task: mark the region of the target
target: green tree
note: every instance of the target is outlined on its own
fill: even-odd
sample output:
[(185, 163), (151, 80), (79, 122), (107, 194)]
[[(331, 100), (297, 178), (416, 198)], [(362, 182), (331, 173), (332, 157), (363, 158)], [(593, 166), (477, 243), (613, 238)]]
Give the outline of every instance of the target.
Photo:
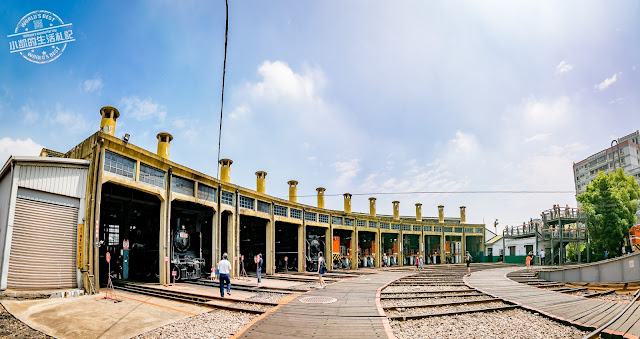
[(588, 216), (589, 228), (589, 235), (594, 253), (601, 253), (606, 250), (611, 254), (617, 253), (619, 256), (629, 230), (636, 222), (636, 212), (638, 205), (638, 199), (640, 195), (640, 187), (633, 177), (627, 176), (621, 168), (616, 171), (606, 174), (599, 172), (597, 177), (587, 187), (585, 192), (578, 195), (577, 199), (582, 205)]

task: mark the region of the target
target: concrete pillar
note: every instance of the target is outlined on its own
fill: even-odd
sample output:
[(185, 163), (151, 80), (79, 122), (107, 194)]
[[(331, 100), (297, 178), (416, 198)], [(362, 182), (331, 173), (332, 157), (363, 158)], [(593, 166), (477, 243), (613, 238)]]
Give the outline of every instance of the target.
[(332, 270), (333, 268), (332, 244), (333, 242), (332, 235), (332, 231), (330, 227), (326, 227), (325, 230), (325, 256), (324, 256), (326, 261), (328, 270)]
[(294, 180), (291, 180), (287, 182), (289, 186), (289, 201), (294, 202), (294, 203), (297, 202), (297, 186), (298, 182)]
[(351, 205), (351, 201), (352, 195), (349, 193), (345, 193), (344, 195), (343, 193), (344, 199), (344, 212), (346, 213), (350, 213), (352, 212)]
[(358, 257), (358, 232), (354, 224), (354, 228), (352, 232), (351, 247), (352, 245), (352, 256), (351, 254), (352, 260), (352, 269), (358, 269), (358, 262), (359, 258)]
[(444, 223), (444, 207), (443, 205), (439, 205), (438, 208), (438, 217), (439, 223)]
[(374, 197), (370, 197), (369, 199), (370, 215), (374, 217), (376, 216), (376, 198)]
[(297, 257), (298, 263), (298, 272), (304, 272), (305, 270), (306, 261), (305, 256), (305, 234), (304, 229), (305, 229), (303, 224), (299, 225), (298, 226), (298, 259)]
[(257, 187), (256, 189), (258, 193), (266, 194), (266, 180), (267, 172), (263, 171), (258, 171), (254, 174), (256, 174), (257, 180)]
[(230, 183), (230, 167), (233, 162), (232, 160), (228, 159), (221, 159), (219, 162), (221, 166), (220, 173), (220, 180), (224, 182)]
[(266, 223), (266, 242), (265, 265), (265, 273), (271, 275), (275, 273), (274, 269), (275, 261), (275, 223), (272, 219)]
[(393, 218), (394, 220), (398, 220), (400, 219), (399, 214), (399, 201), (394, 201), (392, 202), (393, 206)]
[(382, 250), (380, 230), (376, 230), (375, 235), (375, 244), (376, 248), (374, 252), (375, 254), (375, 267), (381, 267)]
[(322, 187), (319, 187), (316, 189), (317, 193), (317, 204), (318, 208), (324, 209), (325, 207), (325, 198), (324, 196), (326, 189)]
[(440, 245), (440, 261), (441, 263), (445, 263), (446, 258), (445, 251), (445, 242), (446, 238), (444, 234), (441, 234)]

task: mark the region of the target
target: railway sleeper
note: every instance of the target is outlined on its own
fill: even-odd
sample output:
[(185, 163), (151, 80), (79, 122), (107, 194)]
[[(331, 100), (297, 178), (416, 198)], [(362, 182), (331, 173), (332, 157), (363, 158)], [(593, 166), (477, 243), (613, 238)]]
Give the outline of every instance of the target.
[(412, 308), (425, 308), (432, 307), (451, 306), (462, 305), (482, 303), (486, 303), (490, 302), (501, 301), (501, 299), (497, 299), (492, 297), (488, 297), (490, 298), (478, 300), (462, 301), (446, 303), (418, 304), (420, 305), (397, 306), (391, 306), (383, 307), (383, 309), (388, 310), (394, 310)]
[(470, 310), (460, 311), (454, 311), (438, 313), (430, 314), (413, 315), (393, 316), (388, 317), (390, 320), (405, 321), (405, 320), (420, 319), (431, 317), (435, 317), (453, 315), (474, 313), (499, 311), (515, 309), (521, 307), (516, 305), (510, 305), (508, 306), (504, 306), (491, 308)]
[(455, 294), (433, 295), (416, 296), (406, 297), (382, 297), (379, 299), (384, 300), (394, 300), (407, 299), (405, 300), (414, 299), (426, 299), (441, 298), (460, 297), (464, 297), (483, 296), (487, 294), (481, 293), (476, 293), (470, 294), (472, 293), (468, 294)]

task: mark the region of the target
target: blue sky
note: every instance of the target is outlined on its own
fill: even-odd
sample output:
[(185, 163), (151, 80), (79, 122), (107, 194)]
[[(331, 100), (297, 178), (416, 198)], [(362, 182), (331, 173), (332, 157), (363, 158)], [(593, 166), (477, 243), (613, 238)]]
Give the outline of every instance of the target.
[[(639, 129), (640, 6), (634, 1), (567, 1), (563, 2), (511, 1), (322, 1), (230, 1), (229, 38), (221, 157), (232, 158), (232, 182), (255, 189), (255, 170), (267, 171), (267, 193), (286, 198), (288, 180), (299, 180), (300, 202), (315, 205), (315, 187), (327, 187), (327, 207), (342, 210), (342, 193), (505, 190), (574, 190), (571, 164), (607, 147), (611, 140)], [(132, 143), (154, 152), (158, 131), (172, 132), (171, 160), (215, 177), (224, 37), (224, 1), (183, 1), (93, 2), (5, 1), (0, 4), (0, 20), (5, 50), (0, 51), (0, 158), (5, 159), (11, 154), (37, 155), (41, 146), (65, 152), (99, 128), (99, 107), (115, 105), (121, 113), (115, 136), (130, 133)], [(444, 204), (447, 216), (458, 216), (458, 206), (466, 205), (469, 222), (518, 224), (556, 203), (575, 205), (573, 194), (414, 194), (410, 195), (378, 195), (378, 213), (390, 214), (392, 200), (400, 200), (401, 214), (414, 215), (414, 203), (423, 203), (423, 215), (437, 216), (437, 205)], [(49, 64), (34, 64), (9, 51), (8, 37), (24, 15), (35, 10), (49, 10), (73, 26), (75, 41), (69, 43), (63, 55)], [(353, 211), (368, 212), (367, 195), (353, 197)]]

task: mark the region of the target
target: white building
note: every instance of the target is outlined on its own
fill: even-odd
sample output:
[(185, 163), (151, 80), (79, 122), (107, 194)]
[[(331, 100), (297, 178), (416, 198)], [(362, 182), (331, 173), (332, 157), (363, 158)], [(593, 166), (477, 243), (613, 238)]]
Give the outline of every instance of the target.
[[(574, 182), (576, 194), (584, 193), (587, 185), (591, 183), (597, 176), (598, 172), (609, 173), (620, 168), (628, 175), (634, 177), (636, 181), (640, 183), (640, 153), (639, 138), (640, 134), (638, 130), (615, 141), (618, 143), (612, 146), (592, 155), (585, 159), (573, 164)], [(637, 213), (640, 220), (640, 208)]]

